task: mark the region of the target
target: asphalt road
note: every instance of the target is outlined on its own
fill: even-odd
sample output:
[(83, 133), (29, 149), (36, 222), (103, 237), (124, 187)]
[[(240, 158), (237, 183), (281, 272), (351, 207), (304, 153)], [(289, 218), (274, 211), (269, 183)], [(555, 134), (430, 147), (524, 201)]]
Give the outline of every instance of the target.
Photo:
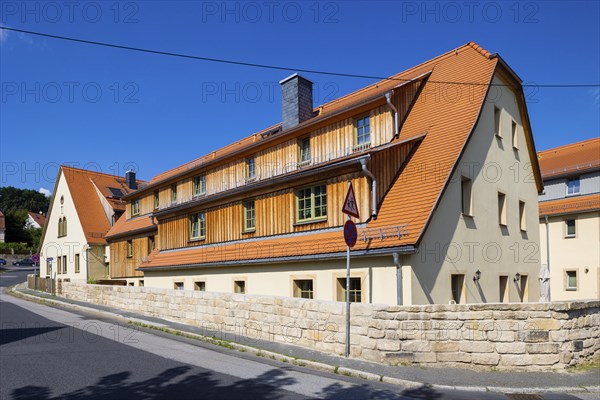
[[(99, 315), (72, 312), (22, 300), (0, 293), (0, 399), (145, 399), (303, 399), (308, 398), (333, 399), (507, 399), (506, 395), (480, 392), (438, 391), (425, 387), (403, 390), (397, 386), (355, 379), (311, 370), (168, 335), (147, 331), (121, 324)], [(26, 271), (9, 271), (0, 275), (0, 286), (5, 287), (25, 280)], [(566, 395), (544, 395), (545, 400), (578, 398)]]

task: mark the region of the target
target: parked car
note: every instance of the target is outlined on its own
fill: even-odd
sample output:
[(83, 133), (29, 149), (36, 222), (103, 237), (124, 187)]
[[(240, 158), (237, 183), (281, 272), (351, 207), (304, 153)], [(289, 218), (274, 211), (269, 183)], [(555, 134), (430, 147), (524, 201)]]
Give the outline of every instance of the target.
[(15, 266), (32, 266), (36, 265), (34, 261), (32, 259), (28, 258), (26, 259), (24, 259), (16, 261), (12, 263)]
[(5, 259), (1, 258), (0, 259), (0, 265), (6, 265), (7, 263), (7, 261)]

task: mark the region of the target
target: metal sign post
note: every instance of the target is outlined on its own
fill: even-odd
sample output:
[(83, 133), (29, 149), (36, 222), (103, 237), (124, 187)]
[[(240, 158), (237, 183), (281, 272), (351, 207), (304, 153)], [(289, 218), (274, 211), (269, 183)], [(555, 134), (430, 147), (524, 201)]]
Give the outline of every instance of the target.
[(346, 281), (346, 289), (345, 293), (346, 307), (346, 336), (345, 357), (348, 358), (350, 354), (350, 249), (356, 244), (357, 236), (357, 231), (356, 226), (350, 217), (352, 216), (359, 218), (358, 208), (356, 202), (351, 181), (348, 181), (348, 191), (342, 210), (343, 213), (347, 214), (347, 221), (344, 226), (344, 238), (347, 245)]

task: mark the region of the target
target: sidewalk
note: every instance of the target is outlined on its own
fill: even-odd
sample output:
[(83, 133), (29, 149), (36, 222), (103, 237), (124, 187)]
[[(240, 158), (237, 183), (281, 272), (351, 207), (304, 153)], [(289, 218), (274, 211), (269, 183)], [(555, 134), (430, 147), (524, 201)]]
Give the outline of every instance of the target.
[(78, 309), (82, 311), (95, 312), (131, 321), (141, 327), (169, 331), (242, 351), (253, 352), (263, 356), (298, 365), (350, 376), (396, 384), (406, 387), (413, 387), (427, 385), (439, 389), (452, 389), (476, 391), (509, 392), (561, 392), (566, 393), (587, 392), (600, 393), (600, 370), (596, 368), (581, 372), (511, 372), (479, 371), (457, 368), (425, 368), (414, 366), (391, 366), (334, 356), (296, 346), (242, 337), (233, 333), (208, 331), (201, 328), (99, 305), (66, 299), (27, 289), (21, 284), (12, 290), (22, 297), (36, 301), (42, 301), (54, 306)]

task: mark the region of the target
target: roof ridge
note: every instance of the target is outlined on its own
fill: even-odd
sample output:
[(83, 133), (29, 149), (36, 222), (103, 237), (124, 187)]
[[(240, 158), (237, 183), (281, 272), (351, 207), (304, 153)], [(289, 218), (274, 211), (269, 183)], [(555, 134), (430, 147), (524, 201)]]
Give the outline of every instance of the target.
[[(89, 170), (81, 168), (74, 167), (62, 164), (61, 163), (60, 168), (66, 170), (70, 170), (80, 172), (87, 174), (99, 175), (104, 177), (108, 177), (116, 179), (120, 179), (124, 180), (127, 179), (123, 176), (112, 174), (105, 173), (97, 171)], [(146, 182), (146, 181), (139, 179), (136, 178), (136, 181), (141, 182)]]
[(586, 145), (596, 141), (600, 141), (600, 137), (596, 137), (594, 138), (586, 139), (581, 141), (572, 143), (568, 143), (564, 145), (559, 146), (544, 150), (538, 151), (538, 156), (542, 156), (540, 155), (559, 151)]
[[(472, 48), (487, 58), (492, 54), (473, 41), (467, 43), (415, 65), (409, 68), (373, 83), (356, 90), (313, 108), (313, 111), (332, 106), (342, 101), (374, 88), (376, 88), (384, 82), (405, 75), (407, 75), (427, 65), (441, 60), (446, 57), (454, 54), (467, 48)], [(220, 152), (251, 138), (259, 134), (281, 126), (281, 122), (270, 126), (270, 127), (260, 130), (224, 146), (206, 153), (201, 156), (172, 168), (154, 176), (150, 180), (150, 182), (161, 180), (160, 177), (165, 176), (169, 178), (168, 174), (178, 169), (188, 166), (192, 168), (203, 159), (213, 153)], [(405, 81), (409, 81), (409, 78), (404, 78)]]

